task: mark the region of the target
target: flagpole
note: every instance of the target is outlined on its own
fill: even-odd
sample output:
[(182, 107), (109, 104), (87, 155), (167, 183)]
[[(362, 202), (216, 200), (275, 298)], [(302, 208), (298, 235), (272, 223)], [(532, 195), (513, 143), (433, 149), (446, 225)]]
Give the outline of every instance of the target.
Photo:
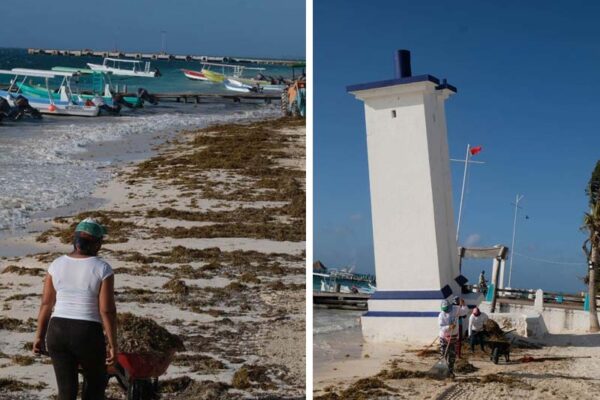
[(462, 210), (466, 181), (467, 173), (469, 161), (470, 149), (470, 144), (467, 144), (467, 148), (466, 152), (463, 178), (459, 208), (458, 219), (457, 223), (456, 240), (458, 244), (462, 214)]
[(508, 281), (508, 286), (510, 289), (511, 285), (511, 281), (514, 251), (515, 247), (516, 225), (518, 211), (519, 205), (518, 207), (519, 202), (523, 199), (524, 195), (522, 195), (516, 194), (515, 208), (513, 226), (512, 243), (510, 251), (510, 261)]

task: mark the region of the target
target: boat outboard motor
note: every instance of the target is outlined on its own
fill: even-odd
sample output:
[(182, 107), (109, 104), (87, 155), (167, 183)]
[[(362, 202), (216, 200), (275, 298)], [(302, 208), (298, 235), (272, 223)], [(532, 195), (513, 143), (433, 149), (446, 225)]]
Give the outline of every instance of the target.
[(114, 96), (113, 99), (113, 106), (110, 106), (105, 103), (103, 98), (101, 96), (97, 95), (90, 101), (93, 105), (97, 106), (100, 110), (108, 112), (108, 113), (113, 115), (117, 115), (119, 114), (121, 109), (121, 105), (119, 104), (115, 104), (114, 101)]
[(118, 107), (119, 111), (120, 111), (122, 105), (128, 108), (135, 108), (135, 105), (125, 100), (122, 94), (116, 93), (118, 94), (114, 94), (112, 98), (113, 102), (113, 107)]
[(147, 90), (143, 88), (139, 88), (137, 94), (138, 98), (144, 101), (148, 101), (149, 103), (153, 105), (157, 105), (158, 104), (158, 100), (155, 95), (150, 94)]
[(10, 118), (17, 120), (23, 117), (26, 113), (30, 114), (34, 118), (38, 119), (42, 118), (41, 114), (38, 110), (34, 108), (29, 104), (28, 99), (21, 95), (18, 95), (14, 100), (15, 105), (11, 110), (8, 116)]
[(4, 117), (7, 117), (10, 112), (11, 108), (7, 100), (3, 98), (0, 98), (0, 120), (1, 122)]
[(162, 75), (162, 74), (158, 68), (159, 67), (155, 67), (154, 69), (156, 78), (157, 77), (161, 77)]

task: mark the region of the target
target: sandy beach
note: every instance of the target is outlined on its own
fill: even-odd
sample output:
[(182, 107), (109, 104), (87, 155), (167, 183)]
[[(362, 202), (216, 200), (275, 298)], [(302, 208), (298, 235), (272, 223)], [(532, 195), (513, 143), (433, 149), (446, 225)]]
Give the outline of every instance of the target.
[(512, 347), (510, 360), (507, 364), (502, 357), (498, 365), (490, 362), (488, 353), (466, 351), (463, 358), (471, 365), (456, 374), (456, 379), (435, 380), (423, 375), (438, 361), (438, 344), (427, 349), (403, 344), (370, 344), (363, 341), (359, 326), (345, 331), (342, 336), (336, 333), (320, 335), (319, 343), (330, 350), (324, 355), (314, 354), (314, 399), (328, 400), (337, 399), (479, 399), (487, 398), (500, 399), (596, 399), (600, 384), (600, 336), (591, 334), (551, 335), (534, 342), (543, 346), (538, 349)]
[[(4, 399), (49, 399), (56, 395), (54, 373), (47, 357), (33, 357), (30, 350), (45, 271), (52, 259), (71, 250), (71, 235), (75, 222), (89, 216), (97, 218), (108, 227), (109, 234), (100, 255), (115, 269), (117, 311), (149, 317), (182, 338), (187, 351), (178, 354), (160, 382), (161, 399), (304, 398), (305, 381), (305, 129), (303, 120), (281, 119), (233, 125), (220, 125), (198, 130), (183, 131), (160, 146), (150, 159), (114, 169), (110, 180), (98, 187), (88, 200), (79, 201), (77, 214), (65, 212), (30, 225), (23, 235), (1, 239), (0, 249), (13, 249), (13, 254), (0, 260), (0, 397)], [(106, 396), (110, 399), (125, 399), (123, 392), (112, 378)]]

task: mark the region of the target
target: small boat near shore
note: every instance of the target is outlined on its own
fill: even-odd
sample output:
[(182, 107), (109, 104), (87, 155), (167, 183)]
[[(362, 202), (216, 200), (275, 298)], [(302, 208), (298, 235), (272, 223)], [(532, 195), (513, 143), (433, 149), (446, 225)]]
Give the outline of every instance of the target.
[[(86, 102), (78, 96), (73, 94), (71, 87), (71, 80), (74, 74), (69, 72), (50, 71), (30, 69), (15, 68), (11, 70), (0, 70), (0, 74), (13, 76), (10, 86), (7, 90), (0, 90), (0, 96), (7, 100), (13, 107), (18, 96), (22, 96), (28, 100), (30, 106), (45, 114), (94, 117), (99, 115), (100, 110), (98, 106), (94, 105), (86, 105)], [(34, 79), (40, 80), (44, 83), (38, 87), (43, 88), (40, 92), (36, 93), (26, 90), (33, 85), (25, 83)], [(62, 78), (58, 91), (55, 96), (50, 88), (49, 80), (57, 78)]]
[(234, 79), (229, 79), (224, 80), (224, 85), (227, 90), (245, 93), (255, 92), (257, 93), (262, 91), (259, 86), (253, 86), (246, 84)]
[[(52, 68), (52, 71), (66, 72), (70, 72), (74, 74), (74, 81), (71, 85), (78, 96), (86, 100), (92, 100), (98, 96), (102, 97), (103, 101), (107, 104), (112, 106), (115, 93), (127, 92), (127, 85), (114, 85), (110, 77), (113, 73), (104, 73), (85, 68), (80, 68), (56, 66)], [(126, 95), (121, 98), (136, 107), (142, 107), (143, 101), (137, 96)], [(29, 90), (36, 90), (37, 94), (44, 90), (41, 86), (34, 88), (29, 88)], [(57, 95), (56, 89), (53, 95)]]
[(110, 73), (121, 76), (140, 77), (154, 78), (162, 75), (158, 69), (158, 68), (151, 69), (150, 62), (141, 63), (143, 61), (117, 58), (105, 58), (102, 64), (86, 63), (91, 70), (101, 72)]
[(341, 271), (332, 270), (328, 273), (321, 273), (313, 272), (313, 280), (317, 287), (314, 287), (315, 291), (325, 292), (340, 293), (371, 294), (375, 292), (376, 288), (372, 279), (365, 278), (361, 275), (358, 275)]
[(185, 69), (181, 69), (181, 70), (188, 79), (193, 80), (205, 81), (209, 81), (209, 80), (204, 74), (204, 73), (197, 71)]

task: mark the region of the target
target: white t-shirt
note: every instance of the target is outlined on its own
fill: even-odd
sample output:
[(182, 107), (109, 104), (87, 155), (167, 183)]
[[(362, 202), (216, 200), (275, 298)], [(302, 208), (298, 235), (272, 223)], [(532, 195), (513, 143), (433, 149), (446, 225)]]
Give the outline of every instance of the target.
[[(449, 312), (441, 312), (438, 316), (438, 323), (440, 327), (439, 336), (441, 338), (448, 336), (453, 336), (458, 335), (458, 317), (462, 316), (466, 316), (468, 312), (468, 306), (460, 306), (452, 305)], [(454, 325), (451, 330), (450, 325)]]
[(98, 257), (76, 258), (65, 255), (55, 260), (48, 268), (48, 272), (52, 277), (53, 285), (56, 291), (56, 302), (52, 316), (80, 320), (101, 322), (98, 302), (100, 286), (102, 281), (113, 274), (111, 266), (106, 262)]
[(474, 332), (479, 332), (483, 330), (483, 327), (485, 323), (488, 319), (488, 317), (485, 313), (481, 312), (479, 316), (476, 316), (472, 313), (469, 319), (469, 324), (468, 328), (469, 336)]

